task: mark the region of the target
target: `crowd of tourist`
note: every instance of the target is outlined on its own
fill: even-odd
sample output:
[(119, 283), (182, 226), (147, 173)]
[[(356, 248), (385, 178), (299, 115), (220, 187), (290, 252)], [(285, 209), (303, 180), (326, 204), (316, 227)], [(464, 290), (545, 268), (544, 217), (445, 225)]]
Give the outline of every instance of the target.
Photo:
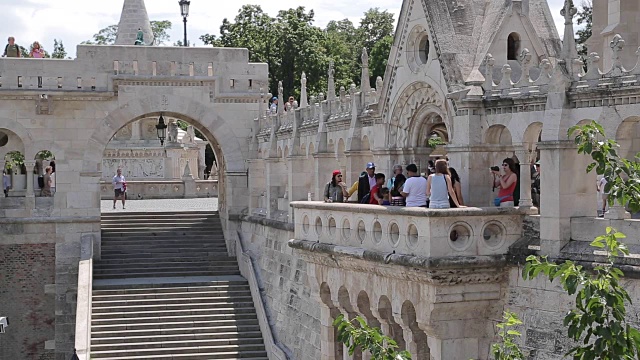
[[(389, 178), (382, 173), (376, 173), (376, 165), (372, 162), (368, 163), (356, 182), (350, 187), (343, 181), (344, 177), (340, 170), (333, 171), (331, 181), (326, 184), (324, 191), (324, 202), (347, 202), (357, 192), (357, 203), (395, 206), (420, 207), (439, 209), (465, 207), (462, 193), (460, 176), (455, 168), (449, 166), (448, 157), (434, 161), (430, 160), (426, 173), (420, 175), (417, 164), (409, 164), (404, 168), (400, 165), (395, 165)], [(506, 158), (502, 163), (502, 167), (492, 167), (494, 192), (498, 188), (498, 193), (494, 200), (494, 206), (517, 206), (519, 175), (518, 166), (512, 158)], [(535, 165), (532, 187), (532, 197), (535, 205), (539, 206), (540, 182), (540, 165), (538, 161)]]
[[(19, 58), (24, 56), (19, 45), (15, 41), (15, 37), (9, 37), (6, 45), (2, 54), (2, 57), (8, 57)], [(33, 58), (45, 58), (45, 51), (37, 40), (31, 46), (29, 52), (27, 56)]]

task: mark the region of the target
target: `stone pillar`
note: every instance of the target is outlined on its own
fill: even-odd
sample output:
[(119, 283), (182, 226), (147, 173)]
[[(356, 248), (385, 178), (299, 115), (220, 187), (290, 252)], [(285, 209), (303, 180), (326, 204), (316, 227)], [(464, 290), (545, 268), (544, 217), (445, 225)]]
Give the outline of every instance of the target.
[(336, 169), (337, 165), (337, 161), (333, 153), (318, 153), (313, 155), (315, 159), (314, 164), (315, 180), (314, 192), (313, 190), (314, 196), (312, 200), (324, 200), (324, 188), (327, 182), (331, 180), (332, 171)]
[(189, 161), (187, 161), (185, 166), (183, 175), (182, 179), (184, 183), (184, 190), (185, 188), (184, 198), (196, 198), (196, 186), (194, 178), (192, 174), (190, 166)]
[[(289, 164), (288, 175), (288, 188), (287, 190), (289, 201), (306, 201), (308, 196), (309, 188), (305, 185), (307, 178), (309, 175), (304, 172), (305, 168), (305, 163), (307, 160), (306, 156), (292, 156), (287, 159)], [(293, 221), (293, 208), (289, 206), (289, 221)]]
[(33, 197), (35, 196), (34, 187), (34, 182), (33, 171), (36, 165), (36, 161), (25, 161), (24, 164), (26, 168), (26, 180), (27, 186), (26, 193), (26, 197)]
[(141, 139), (141, 121), (135, 121), (132, 123), (131, 140), (133, 141), (137, 141)]
[(266, 160), (265, 168), (266, 170), (266, 209), (268, 218), (273, 219), (277, 217), (278, 207), (278, 197), (281, 184), (282, 168), (281, 159), (277, 158), (270, 158)]
[(262, 208), (261, 201), (263, 194), (266, 196), (265, 189), (266, 191), (266, 165), (264, 159), (247, 159), (249, 170), (249, 212), (252, 215), (266, 215), (261, 211), (266, 211), (266, 209)]
[(533, 207), (531, 196), (531, 168), (529, 152), (525, 149), (516, 149), (515, 153), (518, 158), (520, 162), (520, 193), (519, 208), (529, 208)]
[(586, 173), (586, 168), (591, 161), (590, 157), (578, 154), (575, 142), (567, 141), (546, 141), (538, 143), (541, 160), (541, 202), (540, 225), (541, 251), (546, 255), (557, 255), (560, 251), (571, 239), (571, 218), (578, 217), (586, 217), (595, 218), (597, 214), (596, 183), (596, 176), (594, 172)]
[(605, 219), (620, 220), (628, 219), (632, 218), (630, 213), (626, 211), (625, 207), (620, 204), (618, 200), (615, 200), (614, 205), (609, 207), (609, 209), (604, 215)]
[(336, 342), (337, 340), (335, 336), (335, 329), (333, 326), (333, 318), (331, 313), (331, 309), (327, 306), (320, 302), (320, 319), (321, 327), (320, 331), (321, 335), (321, 360), (336, 360), (337, 350), (336, 346), (342, 346)]

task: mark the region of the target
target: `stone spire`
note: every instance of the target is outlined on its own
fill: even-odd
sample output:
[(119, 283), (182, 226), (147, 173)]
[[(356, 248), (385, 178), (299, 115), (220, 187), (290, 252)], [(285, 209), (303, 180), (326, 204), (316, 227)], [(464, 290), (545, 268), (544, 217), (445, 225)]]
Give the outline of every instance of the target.
[(577, 14), (577, 10), (574, 5), (573, 0), (565, 0), (564, 3), (563, 9), (561, 10), (561, 14), (565, 20), (564, 25), (564, 34), (563, 45), (562, 49), (561, 58), (565, 60), (567, 64), (567, 66), (571, 66), (573, 60), (579, 58), (577, 51), (574, 35), (573, 21), (573, 17)]
[(147, 12), (144, 0), (124, 0), (124, 3), (118, 28), (115, 45), (134, 45), (136, 41), (138, 30), (141, 29), (144, 34), (144, 45), (154, 45), (154, 36), (152, 32), (149, 18)]

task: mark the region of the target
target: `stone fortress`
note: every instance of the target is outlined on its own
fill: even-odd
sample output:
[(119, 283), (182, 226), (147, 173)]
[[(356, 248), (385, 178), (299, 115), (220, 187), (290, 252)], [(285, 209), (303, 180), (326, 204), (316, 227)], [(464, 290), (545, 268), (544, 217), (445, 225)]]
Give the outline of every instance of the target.
[[(19, 358), (27, 351), (39, 359), (69, 359), (75, 347), (83, 360), (89, 352), (90, 297), (79, 295), (92, 284), (80, 262), (101, 258), (100, 206), (101, 186), (113, 149), (109, 143), (118, 134), (142, 132), (160, 116), (190, 123), (211, 143), (217, 159), (219, 209), (228, 253), (256, 272), (244, 273), (261, 299), (255, 303), (270, 359), (370, 359), (370, 354), (358, 352), (351, 357), (336, 341), (332, 321), (339, 313), (351, 318), (360, 315), (392, 337), (418, 360), (489, 359), (489, 345), (497, 339), (494, 326), (505, 308), (516, 312), (524, 319), (522, 343), (530, 359), (560, 359), (570, 346), (561, 323), (572, 302), (555, 283), (520, 280), (520, 263), (528, 253), (587, 262), (603, 260), (589, 248), (589, 242), (609, 225), (624, 231), (633, 254), (639, 251), (640, 225), (619, 205), (612, 206), (602, 219), (596, 219), (596, 175), (584, 173), (588, 161), (566, 135), (568, 127), (597, 119), (622, 146), (621, 153), (631, 159), (640, 149), (638, 126), (640, 119), (640, 60), (637, 53), (640, 29), (633, 21), (640, 13), (636, 0), (594, 0), (594, 28), (585, 69), (575, 47), (573, 22), (576, 10), (572, 0), (564, 1), (564, 42), (560, 38), (545, 0), (474, 1), (468, 0), (404, 0), (385, 76), (373, 85), (365, 82), (336, 90), (329, 67), (326, 94), (307, 94), (303, 75), (298, 109), (267, 114), (267, 66), (249, 63), (246, 49), (131, 46), (138, 28), (150, 29), (143, 0), (126, 0), (118, 38), (130, 39), (115, 46), (79, 46), (75, 60), (0, 59), (0, 130), (7, 138), (0, 145), (0, 160), (10, 151), (23, 152), (28, 173), (34, 168), (36, 153), (47, 149), (56, 155), (57, 191), (53, 198), (34, 197), (34, 182), (27, 176), (25, 196), (0, 199), (1, 315), (13, 318), (12, 331), (0, 336), (0, 357)], [(427, 141), (434, 133), (447, 142), (445, 149), (451, 164), (461, 175), (466, 208), (446, 210), (411, 209), (317, 202), (332, 170), (341, 168), (350, 184), (371, 160), (378, 165), (377, 171), (389, 174), (394, 164), (425, 163), (432, 151)], [(490, 167), (514, 155), (521, 165), (520, 203), (518, 208), (493, 208)], [(201, 167), (186, 161), (177, 164), (185, 193), (202, 194), (206, 189), (195, 181)], [(533, 208), (530, 194), (530, 163), (541, 161), (541, 207)], [(619, 260), (626, 268), (630, 295), (637, 300), (637, 259), (629, 257)], [(362, 79), (368, 79), (367, 54), (362, 52)], [(630, 320), (637, 325), (638, 304), (629, 307)], [(164, 177), (175, 177), (165, 164)]]

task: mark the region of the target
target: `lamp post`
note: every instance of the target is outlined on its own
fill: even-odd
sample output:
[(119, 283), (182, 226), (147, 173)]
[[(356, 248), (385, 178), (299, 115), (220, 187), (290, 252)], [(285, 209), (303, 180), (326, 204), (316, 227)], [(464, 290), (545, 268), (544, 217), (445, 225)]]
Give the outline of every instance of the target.
[(184, 41), (183, 46), (188, 46), (187, 35), (187, 18), (189, 14), (189, 10), (190, 2), (189, 0), (180, 0), (179, 3), (181, 10), (181, 14), (183, 18), (184, 26)]
[(157, 135), (161, 143), (162, 147), (166, 138), (166, 132), (167, 126), (164, 119), (162, 112), (158, 120), (158, 124), (156, 126), (157, 131)]

